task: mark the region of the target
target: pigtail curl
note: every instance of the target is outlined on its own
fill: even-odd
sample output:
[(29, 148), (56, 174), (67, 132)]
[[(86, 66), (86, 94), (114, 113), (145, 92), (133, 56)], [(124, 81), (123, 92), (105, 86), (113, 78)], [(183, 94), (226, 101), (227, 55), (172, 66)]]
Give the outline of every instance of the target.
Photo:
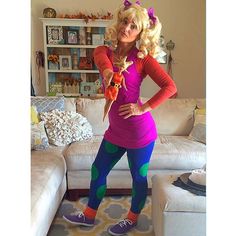
[(140, 35), (139, 49), (140, 53), (138, 55), (139, 58), (144, 58), (148, 54), (155, 58), (161, 50), (160, 46), (159, 45), (159, 40), (162, 26), (158, 19), (156, 24), (150, 24), (150, 27), (143, 31)]

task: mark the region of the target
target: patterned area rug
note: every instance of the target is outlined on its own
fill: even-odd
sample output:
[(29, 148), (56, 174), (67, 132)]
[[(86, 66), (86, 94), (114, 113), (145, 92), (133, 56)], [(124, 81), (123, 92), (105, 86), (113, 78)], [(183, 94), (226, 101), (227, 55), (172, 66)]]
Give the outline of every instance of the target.
[[(111, 235), (107, 231), (110, 226), (125, 218), (130, 207), (131, 196), (115, 196), (113, 197), (105, 197), (100, 205), (97, 215), (94, 227), (77, 226), (66, 222), (62, 219), (63, 214), (69, 214), (76, 211), (77, 209), (84, 210), (87, 203), (88, 199), (87, 197), (81, 198), (75, 202), (71, 202), (67, 200), (63, 200), (61, 205), (57, 213), (49, 231), (47, 236), (76, 236), (80, 235), (83, 236), (107, 236)], [(148, 195), (145, 206), (140, 215), (138, 221), (137, 227), (125, 235), (130, 236), (154, 236), (151, 218), (151, 197)]]

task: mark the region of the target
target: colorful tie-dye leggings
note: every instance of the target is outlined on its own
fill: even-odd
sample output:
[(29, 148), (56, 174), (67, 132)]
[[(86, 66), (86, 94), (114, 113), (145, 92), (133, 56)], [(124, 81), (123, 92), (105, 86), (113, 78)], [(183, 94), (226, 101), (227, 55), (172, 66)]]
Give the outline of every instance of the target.
[(153, 142), (143, 148), (135, 149), (127, 149), (113, 144), (103, 139), (99, 149), (98, 153), (94, 162), (91, 169), (91, 177), (89, 199), (88, 206), (93, 209), (97, 210), (101, 201), (104, 196), (106, 189), (106, 178), (110, 171), (114, 166), (121, 158), (126, 151), (127, 153), (129, 166), (131, 173), (133, 181), (132, 188), (132, 194), (131, 211), (136, 214), (140, 213), (145, 204), (147, 193), (148, 188), (147, 179), (147, 174), (149, 162), (153, 149), (155, 141)]

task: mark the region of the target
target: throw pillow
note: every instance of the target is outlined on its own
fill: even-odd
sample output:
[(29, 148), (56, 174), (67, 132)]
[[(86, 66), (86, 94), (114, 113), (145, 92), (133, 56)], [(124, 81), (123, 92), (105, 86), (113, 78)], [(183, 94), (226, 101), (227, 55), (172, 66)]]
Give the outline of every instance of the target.
[(54, 111), (40, 113), (40, 117), (45, 123), (45, 125), (49, 140), (49, 143), (58, 146), (63, 146), (71, 143), (77, 141), (89, 139), (93, 136), (92, 129), (92, 127), (85, 117), (73, 111), (66, 111), (52, 110)]
[(206, 109), (196, 109), (195, 112), (195, 117), (194, 126), (192, 130), (189, 135), (190, 138), (196, 141), (201, 142), (205, 144), (206, 144)]
[(105, 98), (91, 99), (93, 98), (78, 98), (76, 102), (77, 110), (77, 112), (86, 117), (92, 126), (94, 135), (103, 135), (107, 129), (109, 125), (108, 119), (108, 115), (105, 119), (103, 123), (103, 117), (105, 102)]
[[(186, 136), (188, 136), (192, 129), (194, 121), (194, 113), (196, 106), (196, 100), (194, 99), (188, 99), (180, 98), (178, 99), (169, 99), (162, 103), (157, 107), (151, 111), (152, 114), (156, 124), (158, 130), (158, 134), (163, 135)], [(146, 98), (142, 97), (141, 99), (143, 104), (151, 98)]]
[(64, 111), (75, 111), (76, 113), (76, 98), (68, 97), (66, 97), (64, 101)]
[(32, 124), (31, 127), (31, 149), (34, 150), (44, 150), (48, 148), (49, 146), (48, 138), (46, 133), (45, 131), (44, 122), (42, 121), (37, 124)]
[(61, 111), (64, 111), (64, 106), (65, 101), (64, 97), (45, 97), (37, 96), (35, 97), (31, 97), (31, 105), (36, 106), (38, 113), (51, 111), (57, 109)]
[(31, 106), (31, 124), (38, 124), (39, 123), (39, 119), (37, 110), (36, 106)]

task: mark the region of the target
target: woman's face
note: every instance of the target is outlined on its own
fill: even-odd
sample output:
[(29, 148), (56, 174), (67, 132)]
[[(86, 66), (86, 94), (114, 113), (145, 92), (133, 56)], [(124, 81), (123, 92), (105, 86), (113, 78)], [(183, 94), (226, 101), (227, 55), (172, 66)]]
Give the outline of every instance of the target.
[(126, 18), (125, 18), (119, 23), (118, 28), (118, 41), (125, 43), (127, 43), (134, 42), (138, 37), (141, 31), (142, 30), (138, 30), (138, 28), (136, 24), (133, 21)]

